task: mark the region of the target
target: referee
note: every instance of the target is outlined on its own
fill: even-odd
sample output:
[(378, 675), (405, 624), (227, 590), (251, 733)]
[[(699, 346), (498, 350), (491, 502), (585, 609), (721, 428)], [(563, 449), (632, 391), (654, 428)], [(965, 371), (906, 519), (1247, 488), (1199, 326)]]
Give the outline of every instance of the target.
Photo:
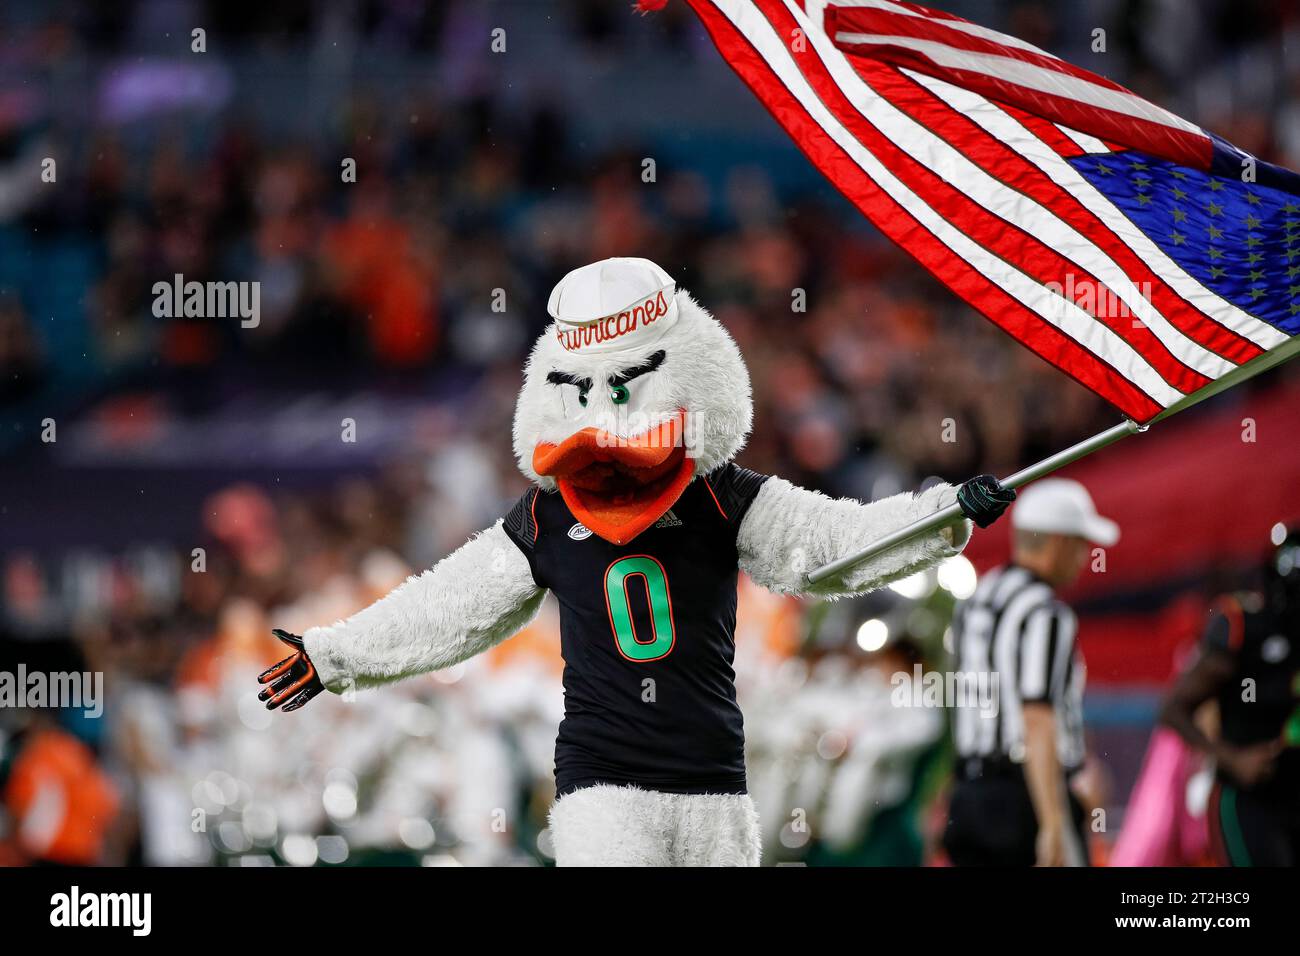
[(1086, 489), (1075, 481), (1047, 478), (1022, 491), (1010, 514), (1014, 537), (1012, 562), (985, 574), (971, 598), (959, 605), (953, 625), (958, 668), (970, 683), (987, 682), (987, 690), (958, 703), (954, 716), (957, 780), (950, 804), (944, 846), (954, 866), (1083, 865), (1087, 864), (1085, 811), (1070, 789), (1069, 778), (1083, 766), (1085, 752), (1081, 711), (1085, 672), (1076, 644), (1077, 623), (1073, 611), (1056, 597), (1056, 591), (1074, 582), (1088, 561), (1091, 543), (1109, 547), (1119, 540), (1118, 525), (1098, 515)]

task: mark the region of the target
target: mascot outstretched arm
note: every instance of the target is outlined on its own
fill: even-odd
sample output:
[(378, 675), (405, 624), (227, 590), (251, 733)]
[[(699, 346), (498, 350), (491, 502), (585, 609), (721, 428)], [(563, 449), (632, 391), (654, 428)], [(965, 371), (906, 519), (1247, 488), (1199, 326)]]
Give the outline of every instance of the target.
[(305, 636), (306, 650), (327, 689), (338, 691), (350, 685), (359, 689), (449, 667), (475, 656), (521, 630), (536, 615), (546, 591), (535, 585), (526, 559), (507, 537), (499, 521), (422, 574), (411, 578), (376, 603), (334, 626), (309, 630)]
[[(373, 686), (458, 663), (509, 637), (531, 620), (548, 590), (559, 602), (566, 707), (555, 751), (557, 798), (549, 819), (559, 865), (757, 865), (760, 830), (745, 779), (743, 724), (732, 671), (738, 570), (772, 591), (837, 596), (869, 591), (960, 552), (976, 524), (987, 527), (1015, 497), (988, 476), (868, 503), (830, 498), (734, 464), (753, 424), (750, 384), (741, 353), (724, 329), (659, 267), (645, 259), (609, 259), (573, 271), (554, 288), (548, 307), (554, 322), (532, 349), (516, 408), (513, 439), (517, 461), (532, 485), (505, 517), (431, 569), (347, 620), (294, 635), (276, 632), (294, 652), (260, 676), (267, 707), (296, 710), (321, 691)], [(967, 519), (897, 547), (815, 586), (806, 573), (955, 501)]]

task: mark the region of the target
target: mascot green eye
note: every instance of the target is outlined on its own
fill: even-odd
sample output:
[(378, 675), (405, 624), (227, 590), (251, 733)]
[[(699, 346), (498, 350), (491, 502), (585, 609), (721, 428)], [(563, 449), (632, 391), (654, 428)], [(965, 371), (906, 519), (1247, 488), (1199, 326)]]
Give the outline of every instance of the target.
[(615, 405), (627, 404), (631, 397), (630, 391), (626, 385), (620, 384), (611, 387), (611, 399)]
[(588, 404), (587, 391), (584, 389), (579, 391), (578, 399), (579, 405), (585, 408)]

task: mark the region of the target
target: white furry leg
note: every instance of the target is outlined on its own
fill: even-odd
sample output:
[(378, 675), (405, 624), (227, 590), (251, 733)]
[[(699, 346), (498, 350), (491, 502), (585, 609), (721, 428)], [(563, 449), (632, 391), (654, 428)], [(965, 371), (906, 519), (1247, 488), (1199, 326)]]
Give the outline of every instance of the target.
[(549, 822), (558, 866), (671, 866), (671, 817), (662, 794), (630, 787), (598, 785), (577, 790), (560, 798), (551, 808)]
[(758, 814), (749, 794), (738, 795), (708, 794), (679, 796), (677, 835), (673, 865), (682, 866), (737, 867), (759, 865), (761, 846)]
[(550, 825), (558, 866), (757, 866), (760, 858), (759, 822), (754, 805), (749, 795), (697, 795), (671, 794), (630, 787), (600, 785), (579, 790), (560, 798), (550, 811)]

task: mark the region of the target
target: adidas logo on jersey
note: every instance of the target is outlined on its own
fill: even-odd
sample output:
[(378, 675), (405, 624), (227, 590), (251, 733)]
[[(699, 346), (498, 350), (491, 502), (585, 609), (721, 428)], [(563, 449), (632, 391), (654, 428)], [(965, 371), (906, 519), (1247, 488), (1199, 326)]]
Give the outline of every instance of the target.
[(654, 525), (655, 528), (659, 528), (678, 527), (683, 526), (683, 523), (670, 508)]

